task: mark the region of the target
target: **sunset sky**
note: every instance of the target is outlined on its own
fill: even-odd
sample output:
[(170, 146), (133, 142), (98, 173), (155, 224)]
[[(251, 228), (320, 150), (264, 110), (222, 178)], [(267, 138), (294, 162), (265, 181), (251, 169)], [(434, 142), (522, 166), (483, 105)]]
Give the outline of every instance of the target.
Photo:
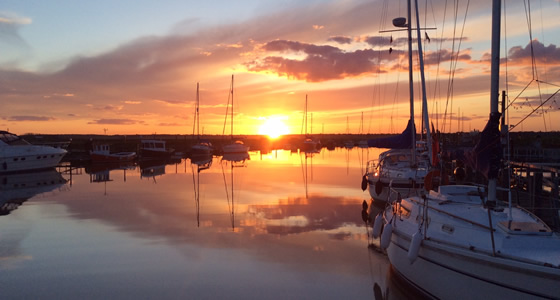
[[(197, 82), (200, 83), (200, 127), (204, 134), (222, 134), (231, 78), (234, 74), (234, 134), (256, 134), (267, 120), (286, 125), (291, 133), (301, 133), (306, 94), (308, 98), (308, 133), (395, 133), (403, 130), (409, 117), (406, 32), (379, 33), (394, 28), (390, 23), (393, 18), (406, 15), (406, 1), (347, 0), (205, 1), (61, 1), (23, 1), (7, 0), (0, 5), (0, 129), (16, 133), (83, 134), (192, 134)], [(489, 112), (489, 64), (491, 3), (483, 0), (464, 1), (455, 9), (451, 0), (420, 1), (421, 27), (435, 27), (435, 30), (422, 30), (430, 119), (444, 132), (482, 130)], [(510, 125), (514, 124), (560, 89), (560, 2), (556, 0), (533, 1), (529, 4), (516, 0), (506, 2), (505, 37), (502, 41), (501, 87), (505, 90), (506, 60), (510, 101), (518, 97), (510, 109)], [(514, 130), (560, 131), (560, 97), (556, 95)], [(420, 97), (416, 94), (416, 125), (420, 126)], [(449, 73), (453, 74), (453, 97), (448, 97)], [(414, 74), (415, 93), (419, 92), (419, 74)], [(532, 67), (531, 48), (534, 54), (535, 72)], [(442, 119), (447, 108), (446, 126)], [(452, 60), (457, 66), (451, 70)]]

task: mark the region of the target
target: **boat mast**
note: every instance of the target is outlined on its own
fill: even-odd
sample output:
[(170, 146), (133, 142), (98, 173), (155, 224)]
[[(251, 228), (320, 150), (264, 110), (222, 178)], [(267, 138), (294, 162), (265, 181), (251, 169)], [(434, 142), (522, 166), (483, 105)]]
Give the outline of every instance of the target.
[(428, 112), (427, 107), (427, 103), (426, 88), (424, 70), (424, 65), (422, 45), (419, 19), (418, 0), (415, 0), (416, 22), (418, 50), (421, 80), (422, 102), (422, 107), (423, 119), (426, 132), (426, 142), (428, 149), (428, 155), (431, 166), (432, 163), (432, 149), (430, 129)]
[(304, 120), (305, 126), (305, 137), (309, 136), (308, 135), (308, 133), (307, 129), (308, 131), (307, 118), (307, 114), (308, 100), (308, 96), (306, 93), (305, 104), (305, 116)]
[[(490, 111), (491, 115), (498, 113), (499, 91), (499, 82), (500, 46), (501, 14), (501, 4), (500, 0), (493, 0), (492, 5), (492, 29), (491, 60), (491, 88)], [(488, 202), (496, 201), (497, 178), (489, 176), (488, 191)]]
[(233, 91), (234, 85), (234, 76), (232, 73), (231, 83), (231, 87), (230, 91), (231, 95), (231, 102), (232, 106), (231, 113), (231, 138), (233, 141), (233, 132), (234, 126), (233, 122), (234, 110), (234, 95)]
[[(413, 64), (412, 53), (412, 38), (411, 15), (411, 0), (407, 0), (407, 23), (408, 45), (408, 54), (409, 76), (409, 87), (410, 109), (410, 119), (413, 125), (413, 129), (415, 128), (414, 123), (414, 100), (413, 77), (413, 67), (412, 62)], [(411, 163), (413, 166), (416, 165), (416, 134), (415, 130), (413, 130), (412, 138), (412, 158)]]
[(200, 139), (199, 126), (199, 83), (197, 82), (196, 100), (196, 112), (195, 119), (196, 117), (196, 122), (197, 138)]

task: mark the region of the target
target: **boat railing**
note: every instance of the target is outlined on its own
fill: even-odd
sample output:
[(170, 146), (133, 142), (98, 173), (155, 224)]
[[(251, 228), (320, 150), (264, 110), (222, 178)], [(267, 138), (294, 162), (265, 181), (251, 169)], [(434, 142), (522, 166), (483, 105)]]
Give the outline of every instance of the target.
[[(428, 209), (430, 209), (449, 216), (454, 218), (476, 226), (487, 230), (490, 231), (495, 231), (495, 229), (491, 228), (488, 226), (459, 216), (445, 211), (426, 204)], [(419, 201), (414, 198), (407, 199), (418, 204), (419, 206), (424, 207), (425, 204), (424, 201)]]

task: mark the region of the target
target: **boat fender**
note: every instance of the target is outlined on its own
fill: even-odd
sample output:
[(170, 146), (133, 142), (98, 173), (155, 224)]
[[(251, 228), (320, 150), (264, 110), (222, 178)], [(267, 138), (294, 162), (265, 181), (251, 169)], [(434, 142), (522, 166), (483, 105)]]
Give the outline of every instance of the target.
[(361, 188), (363, 192), (364, 191), (366, 190), (368, 185), (368, 181), (366, 175), (363, 175), (363, 176), (361, 184)]
[(422, 233), (419, 231), (413, 235), (407, 255), (408, 259), (411, 264), (417, 259), (420, 247), (423, 237), (422, 238)]
[(366, 201), (364, 200), (362, 204), (362, 220), (367, 224), (369, 220), (368, 207), (368, 205)]
[(381, 235), (380, 246), (383, 250), (387, 249), (390, 243), (392, 234), (392, 224), (390, 223), (386, 225)]
[(373, 233), (372, 233), (374, 238), (378, 238), (380, 236), (382, 227), (383, 221), (382, 213), (379, 213), (376, 217), (374, 222), (373, 229)]
[(375, 185), (375, 191), (377, 195), (380, 195), (382, 191), (383, 187), (383, 185), (380, 180), (378, 180)]

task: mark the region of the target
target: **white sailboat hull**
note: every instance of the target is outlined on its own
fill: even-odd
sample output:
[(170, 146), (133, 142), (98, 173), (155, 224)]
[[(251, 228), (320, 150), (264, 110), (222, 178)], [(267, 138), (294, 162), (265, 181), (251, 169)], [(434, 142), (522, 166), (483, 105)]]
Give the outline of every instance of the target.
[(408, 281), (430, 296), (442, 299), (475, 299), (483, 296), (488, 299), (555, 299), (559, 298), (560, 269), (541, 266), (495, 257), (490, 255), (441, 244), (428, 240), (424, 240), (419, 252), (418, 258), (411, 264), (407, 257), (411, 238), (394, 230), (390, 246), (387, 251), (391, 263), (396, 271)]
[[(560, 236), (552, 231), (539, 219), (527, 211), (516, 207), (510, 209), (498, 207), (489, 211), (483, 205), (477, 187), (455, 185), (457, 186), (440, 186), (439, 192), (431, 191), (425, 198), (419, 197), (406, 198), (385, 209), (385, 220), (390, 220), (392, 227), (390, 243), (387, 249), (388, 257), (395, 270), (411, 283), (427, 294), (442, 299), (475, 299), (481, 297), (492, 299), (560, 299)], [(412, 237), (420, 231), (424, 237), (418, 249), (416, 259), (409, 259)]]
[(233, 154), (246, 153), (249, 151), (249, 147), (242, 144), (234, 143), (235, 144), (225, 145), (223, 148), (224, 155), (225, 154)]

